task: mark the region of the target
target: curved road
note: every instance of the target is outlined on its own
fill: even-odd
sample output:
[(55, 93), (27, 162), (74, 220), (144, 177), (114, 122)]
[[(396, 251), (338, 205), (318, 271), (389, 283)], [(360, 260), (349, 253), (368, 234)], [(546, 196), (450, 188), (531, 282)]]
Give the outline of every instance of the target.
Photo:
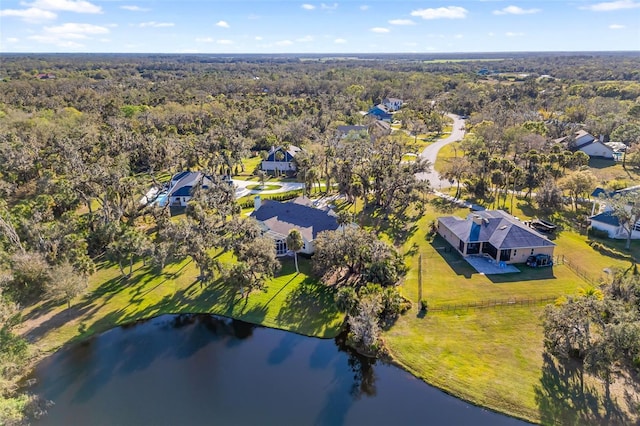
[(440, 175), (434, 168), (439, 150), (446, 145), (463, 139), (465, 132), (465, 120), (454, 114), (447, 114), (447, 116), (453, 119), (453, 126), (451, 134), (449, 136), (438, 141), (425, 148), (420, 157), (427, 160), (431, 163), (431, 171), (428, 173), (420, 173), (416, 175), (419, 180), (429, 180), (432, 190), (436, 190), (451, 186), (451, 183), (445, 179), (441, 179)]

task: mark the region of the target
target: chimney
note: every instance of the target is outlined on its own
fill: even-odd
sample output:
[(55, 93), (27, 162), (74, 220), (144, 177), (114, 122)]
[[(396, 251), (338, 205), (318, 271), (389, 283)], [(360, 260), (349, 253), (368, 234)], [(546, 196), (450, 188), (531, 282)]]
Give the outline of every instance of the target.
[(475, 213), (472, 217), (472, 222), (473, 220), (474, 224), (479, 225), (479, 226), (483, 224), (483, 218), (480, 216), (476, 214)]
[(258, 195), (254, 197), (254, 210), (258, 211), (257, 210), (261, 207), (261, 197)]

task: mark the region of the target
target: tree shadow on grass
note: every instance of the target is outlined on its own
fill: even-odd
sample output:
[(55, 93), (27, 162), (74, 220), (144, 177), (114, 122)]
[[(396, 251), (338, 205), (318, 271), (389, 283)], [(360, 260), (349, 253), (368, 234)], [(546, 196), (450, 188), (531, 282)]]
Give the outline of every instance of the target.
[(492, 283), (496, 284), (517, 282), (541, 280), (549, 280), (556, 279), (553, 271), (553, 267), (533, 268), (523, 265), (518, 265), (517, 267), (521, 272), (501, 274), (487, 274), (486, 276)]
[(304, 330), (309, 334), (318, 334), (324, 331), (327, 327), (327, 323), (335, 318), (338, 313), (334, 300), (334, 291), (330, 288), (317, 283), (314, 279), (307, 277), (304, 281), (299, 284), (297, 288), (290, 292), (277, 315), (276, 321), (281, 324), (288, 324)]
[(575, 361), (561, 363), (545, 352), (543, 356), (542, 374), (539, 385), (534, 386), (535, 399), (540, 413), (541, 424), (584, 425), (588, 424), (599, 425), (620, 425), (633, 424), (633, 419), (629, 418), (620, 408), (618, 404), (605, 391), (603, 396), (598, 389), (585, 383), (583, 367)]
[(430, 243), (434, 251), (436, 251), (447, 263), (454, 272), (458, 275), (463, 276), (468, 279), (477, 272), (469, 263), (465, 261), (463, 257), (445, 240), (441, 236), (437, 235)]

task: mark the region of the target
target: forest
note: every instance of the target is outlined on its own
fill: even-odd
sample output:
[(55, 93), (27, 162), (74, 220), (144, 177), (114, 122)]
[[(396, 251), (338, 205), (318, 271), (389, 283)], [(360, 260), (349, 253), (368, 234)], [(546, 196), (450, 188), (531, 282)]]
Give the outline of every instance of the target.
[[(0, 67), (0, 416), (8, 424), (21, 424), (24, 413), (34, 414), (43, 409), (32, 395), (23, 392), (17, 384), (29, 365), (30, 343), (14, 331), (21, 322), (21, 308), (45, 301), (71, 305), (73, 299), (87, 291), (87, 281), (105, 261), (119, 267), (125, 283), (134, 262), (143, 259), (161, 270), (169, 263), (190, 257), (197, 266), (202, 284), (222, 275), (236, 291), (259, 290), (280, 268), (273, 245), (242, 212), (242, 200), (236, 200), (230, 186), (219, 184), (224, 175), (261, 175), (252, 169), (271, 147), (295, 145), (305, 150), (296, 160), (297, 180), (307, 185), (305, 191), (335, 192), (373, 216), (423, 208), (428, 185), (414, 176), (437, 166), (421, 160), (407, 161), (405, 154), (419, 152), (418, 136), (442, 133), (448, 124), (446, 112), (465, 116), (468, 135), (460, 145), (461, 154), (438, 171), (463, 191), (490, 206), (506, 208), (508, 198), (520, 193), (548, 211), (561, 208), (563, 193), (576, 203), (600, 182), (587, 170), (589, 156), (554, 141), (580, 130), (626, 145), (625, 167), (640, 170), (640, 53), (604, 53), (575, 54), (495, 54), (487, 61), (473, 55), (452, 57), (402, 56), (341, 57), (156, 55), (3, 55)], [(352, 255), (353, 263), (343, 267), (367, 278), (355, 279), (363, 289), (372, 283), (391, 288), (405, 274), (393, 244), (371, 239), (371, 233), (350, 233), (370, 251)], [(202, 170), (217, 183), (212, 189), (196, 191), (193, 202), (175, 218), (169, 209), (139, 202), (150, 188), (185, 170)], [(406, 105), (393, 118), (393, 134), (348, 134), (346, 143), (336, 132), (339, 125), (372, 125), (376, 119), (362, 113), (389, 97), (404, 99)], [(344, 310), (358, 311), (354, 290), (342, 291), (338, 300)], [(340, 256), (318, 255), (319, 275), (338, 264)], [(234, 265), (225, 267), (212, 254), (220, 250), (234, 254)], [(398, 294), (386, 292), (383, 303), (401, 311)], [(328, 238), (322, 242), (328, 252), (349, 249)], [(629, 280), (625, 278), (625, 301), (636, 300)], [(612, 190), (634, 182), (608, 182)], [(632, 362), (638, 348), (627, 347)]]

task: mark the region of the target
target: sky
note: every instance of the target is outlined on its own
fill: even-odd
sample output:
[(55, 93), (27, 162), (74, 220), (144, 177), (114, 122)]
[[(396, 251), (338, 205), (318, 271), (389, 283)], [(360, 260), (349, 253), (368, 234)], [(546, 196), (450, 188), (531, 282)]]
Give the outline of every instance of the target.
[(319, 2), (308, 0), (172, 0), (0, 0), (0, 52), (236, 53), (434, 53), (532, 51), (607, 51), (640, 50), (640, 0), (593, 1), (589, 0), (545, 0), (541, 1), (495, 0), (350, 0)]

